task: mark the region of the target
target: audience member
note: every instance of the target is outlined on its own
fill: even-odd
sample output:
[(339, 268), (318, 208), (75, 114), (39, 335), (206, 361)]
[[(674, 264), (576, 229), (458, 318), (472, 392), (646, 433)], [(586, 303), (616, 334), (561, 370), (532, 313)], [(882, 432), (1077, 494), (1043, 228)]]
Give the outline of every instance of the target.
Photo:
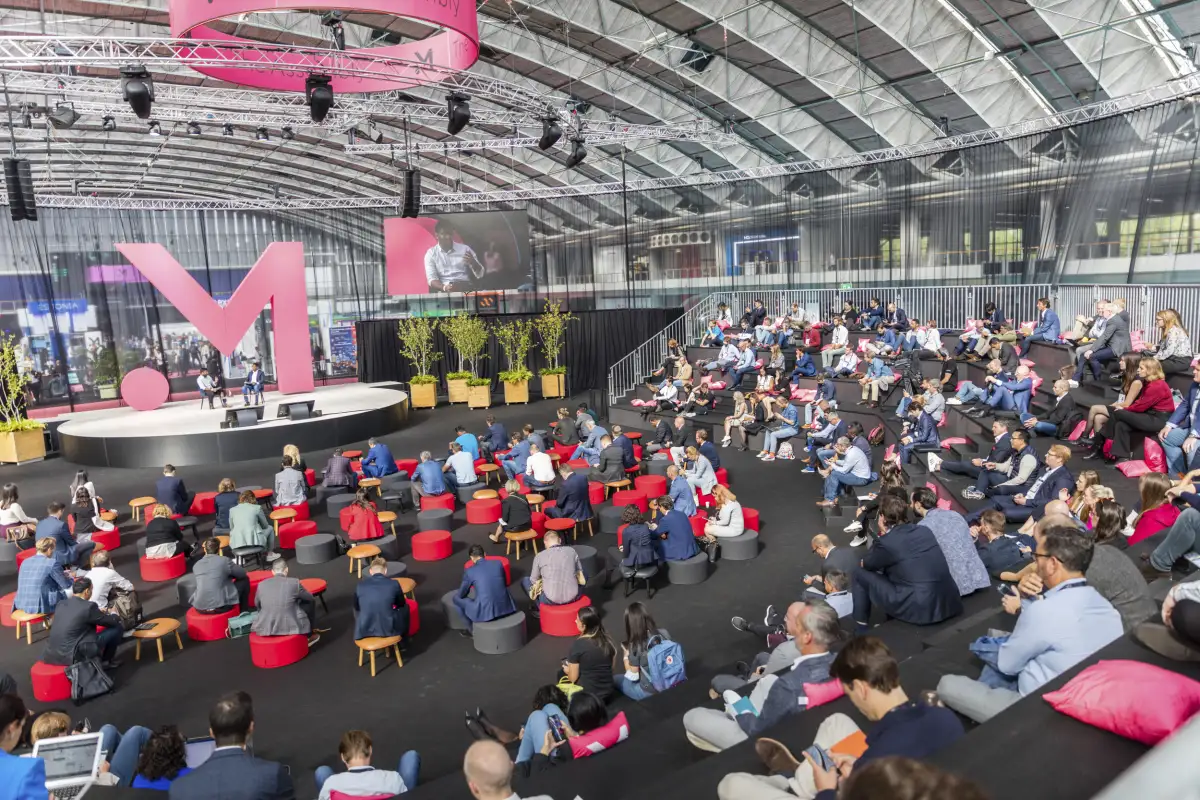
[(407, 639), (410, 622), (410, 611), (399, 582), (387, 576), (387, 560), (378, 555), (369, 564), (367, 577), (360, 581), (356, 587), (354, 599), (355, 623), (354, 639), (400, 636), (402, 647)]
[[(441, 468), (443, 482), (447, 491), (456, 491), (460, 488), (478, 484), (479, 480), (474, 465), (475, 457), (456, 440), (449, 444), (450, 454)], [(420, 468), (418, 464), (418, 474), (420, 474)]]
[(29, 537), (38, 521), (26, 514), (18, 501), (19, 495), (17, 484), (7, 482), (0, 491), (0, 529), (3, 533), (6, 541), (16, 541)]
[(131, 784), (131, 788), (168, 791), (173, 781), (193, 771), (187, 766), (187, 756), (186, 743), (182, 735), (174, 725), (165, 725), (149, 737), (141, 748), (134, 777)]
[(170, 464), (166, 464), (163, 469), (163, 476), (157, 480), (155, 488), (155, 496), (158, 502), (167, 506), (173, 514), (184, 515), (189, 514), (195, 494), (187, 491), (182, 479), (178, 478), (176, 474), (176, 468)]
[(659, 514), (647, 525), (656, 538), (655, 549), (660, 561), (675, 561), (686, 560), (695, 556), (699, 551), (691, 524), (686, 515), (675, 508), (673, 499), (667, 494), (652, 501)]
[(685, 469), (684, 476), (690, 486), (701, 494), (712, 495), (718, 483), (714, 469), (706, 457), (700, 454), (697, 448), (689, 445), (686, 450), (684, 462)]
[(601, 449), (597, 466), (589, 471), (587, 476), (589, 480), (604, 483), (610, 483), (625, 480), (625, 470), (623, 453), (621, 449), (609, 435), (605, 435), (600, 439)]
[(980, 516), (975, 534), (978, 555), (991, 577), (1000, 578), (1007, 573), (1018, 573), (1027, 565), (1032, 565), (1031, 554), (1023, 553), (1015, 536), (1005, 535), (1005, 519), (1003, 513), (994, 509), (989, 509)]
[(111, 567), (111, 556), (107, 550), (101, 548), (94, 551), (91, 558), (92, 568), (83, 574), (92, 582), (92, 592), (91, 601), (101, 610), (109, 613), (115, 593), (128, 592), (134, 591), (134, 585)]
[(382, 523), (379, 519), (376, 505), (370, 498), (369, 490), (365, 488), (359, 488), (355, 493), (353, 501), (339, 511), (339, 524), (351, 542), (362, 542), (381, 538), (385, 535)]
[(595, 466), (598, 461), (600, 453), (604, 446), (602, 440), (609, 435), (608, 431), (599, 424), (594, 424), (588, 434), (586, 439), (575, 450), (572, 454), (570, 460), (582, 459), (587, 461), (589, 465)]
[(559, 532), (551, 530), (544, 535), (544, 550), (535, 556), (532, 566), (530, 576), (522, 579), (522, 586), (535, 600), (537, 605), (565, 605), (573, 602), (579, 597), (580, 587), (587, 582), (578, 556), (573, 548), (561, 543)]
[(314, 623), (316, 610), (314, 598), (298, 579), (289, 577), (286, 562), (281, 559), (272, 564), (272, 576), (258, 585), (255, 602), (259, 613), (252, 624), (252, 632), (260, 636), (308, 635), (310, 648), (319, 641), (322, 630), (316, 628)]
[(710, 543), (716, 539), (736, 537), (745, 532), (742, 506), (737, 500), (735, 495), (726, 487), (717, 484), (713, 490), (712, 495), (716, 504), (715, 515), (704, 525), (705, 539)]
[[(1169, 474), (1181, 474), (1200, 466), (1198, 459), (1200, 451), (1196, 444), (1200, 441), (1200, 416), (1197, 412), (1200, 408), (1200, 361), (1192, 369), (1193, 381), (1185, 397), (1172, 414), (1157, 435), (1165, 453)], [(0, 510), (0, 524), (4, 519), (3, 511)], [(0, 509), (4, 505), (0, 501)]]
[(54, 624), (51, 628), (46, 650), (42, 657), (43, 663), (64, 666), (98, 657), (106, 670), (117, 667), (116, 653), (125, 633), (120, 618), (103, 612), (92, 602), (92, 582), (86, 577), (75, 578), (70, 594), (58, 602), (54, 609)]
[(457, 435), (454, 441), (458, 443), (462, 450), (470, 454), (472, 462), (480, 457), (480, 444), (478, 439), (474, 436), (468, 433), (464, 427), (460, 425), (455, 427), (454, 432)]
[(1027, 336), (1018, 336), (1024, 352), (1028, 353), (1027, 345), (1034, 342), (1057, 343), (1061, 330), (1061, 326), (1058, 316), (1052, 308), (1049, 298), (1038, 298), (1036, 305), (1038, 317), (1035, 325)]
[(934, 536), (944, 556), (960, 595), (964, 596), (991, 586), (988, 573), (977, 551), (968, 526), (962, 515), (952, 510), (938, 508), (938, 500), (934, 491), (925, 486), (914, 488), (911, 496), (913, 516), (919, 525), (929, 530)]
[(1105, 500), (1097, 503), (1093, 516), (1093, 526), (1090, 534), (1094, 544), (1092, 559), (1085, 572), (1086, 583), (1092, 587), (1120, 613), (1124, 633), (1131, 632), (1138, 624), (1155, 615), (1156, 607), (1150, 596), (1146, 581), (1130, 557), (1120, 549), (1123, 537), (1121, 533), (1125, 520), (1125, 509), (1115, 501)]
[(503, 423), (499, 423), (491, 413), (485, 417), (486, 433), (478, 437), (481, 447), (481, 454), (489, 458), (505, 450), (509, 445), (510, 438)]
[(625, 469), (631, 468), (638, 463), (635, 454), (633, 441), (627, 436), (620, 425), (612, 425), (612, 444), (620, 448), (622, 455), (622, 464)]
[[(549, 684), (538, 688), (534, 695), (533, 708), (519, 734), (495, 727), (480, 708), (466, 714), (468, 731), (478, 742), (499, 743), (507, 747), (516, 745), (515, 762), (519, 765), (529, 762), (541, 751), (543, 755), (548, 755), (547, 748), (543, 748), (544, 742), (560, 742), (557, 732), (561, 730), (565, 736), (570, 725), (568, 716), (562, 709), (568, 706), (568, 697), (555, 685)], [(508, 800), (512, 795), (498, 798), (498, 800)]]
[(584, 693), (589, 693), (606, 704), (614, 695), (613, 669), (616, 659), (615, 645), (603, 626), (599, 612), (591, 605), (578, 610), (577, 625), (579, 632), (562, 664), (561, 674), (570, 683), (580, 687)]
[(522, 486), (514, 479), (509, 479), (505, 486), (506, 496), (502, 502), (501, 515), (496, 531), (489, 535), (489, 539), (495, 543), (500, 543), (503, 533), (514, 533), (532, 530), (532, 510), (524, 496), (520, 492)]
[(442, 466), (432, 459), (431, 451), (425, 450), (420, 453), (418, 465), (412, 478), (411, 489), (413, 503), (416, 508), (420, 508), (422, 496), (440, 496), (447, 493), (447, 485)]
[(553, 461), (548, 453), (541, 451), (535, 443), (530, 448), (530, 453), (527, 463), (525, 474), (525, 484), (532, 492), (543, 492), (554, 489), (556, 475)]
[(1077, 358), (1077, 366), (1072, 380), (1079, 382), (1083, 378), (1085, 366), (1089, 366), (1094, 380), (1100, 378), (1102, 364), (1119, 358), (1132, 349), (1128, 321), (1121, 308), (1115, 302), (1102, 307), (1101, 315), (1107, 320), (1101, 333), (1090, 343), (1080, 348)]
[(296, 506), (306, 504), (308, 487), (303, 470), (299, 469), (292, 456), (284, 455), (281, 462), (281, 470), (275, 475), (274, 488), (274, 502), (276, 506)]
[[(1175, 661), (1200, 661), (1200, 587), (1200, 581), (1187, 581), (1172, 585), (1162, 603), (1161, 618), (1162, 622), (1146, 621), (1137, 625), (1134, 631), (1135, 638), (1155, 652)], [(3, 713), (0, 709), (0, 722), (3, 722)]]
[(847, 352), (849, 341), (849, 333), (840, 316), (834, 316), (832, 322), (831, 340), (829, 346), (820, 352), (823, 368), (828, 370), (833, 364), (835, 359)]
[(13, 692), (0, 693), (0, 786), (4, 787), (5, 795), (16, 800), (46, 800), (49, 796), (45, 787), (46, 777), (44, 760), (39, 758), (22, 758), (11, 754), (17, 748), (30, 712), (19, 697)]
[(835, 454), (828, 468), (817, 470), (824, 479), (823, 500), (816, 503), (817, 506), (832, 507), (837, 506), (837, 498), (842, 492), (842, 487), (847, 486), (851, 487), (864, 486), (871, 482), (872, 474), (868, 457), (859, 448), (851, 446), (851, 440), (843, 435), (834, 444)]
[(749, 411), (746, 399), (742, 392), (735, 390), (733, 397), (733, 412), (724, 419), (724, 436), (721, 443), (723, 447), (727, 447), (732, 442), (731, 429), (740, 428), (746, 421), (753, 421), (753, 415)]
[[(1142, 357), (1137, 368), (1137, 373), (1143, 384), (1141, 391), (1133, 402), (1122, 406), (1115, 406), (1103, 429), (1095, 432), (1092, 440), (1093, 452), (1084, 459), (1102, 458), (1112, 461), (1122, 461), (1132, 458), (1132, 431), (1136, 430), (1149, 434), (1158, 433), (1166, 424), (1175, 410), (1173, 396), (1158, 361), (1150, 357)], [(1103, 451), (1105, 440), (1111, 440), (1111, 453), (1106, 455)]]
[(1082, 447), (1091, 447), (1094, 443), (1094, 438), (1107, 426), (1109, 417), (1118, 409), (1126, 407), (1136, 401), (1141, 392), (1144, 382), (1140, 373), (1140, 353), (1128, 353), (1121, 358), (1121, 387), (1116, 402), (1108, 404), (1094, 404), (1088, 410), (1084, 435), (1076, 441), (1076, 445)]
[(772, 409), (770, 421), (777, 421), (777, 427), (773, 428), (768, 427), (764, 434), (764, 447), (757, 456), (766, 462), (775, 460), (780, 443), (785, 440), (799, 435), (799, 409), (786, 399), (781, 399), (778, 413)]
[(81, 542), (72, 534), (63, 518), (64, 506), (56, 501), (52, 501), (47, 508), (47, 516), (38, 522), (35, 531), (35, 541), (44, 538), (53, 538), (56, 544), (55, 553), (56, 560), (64, 567), (72, 567), (76, 566), (86, 568), (90, 556), (96, 545), (93, 541)]
[(73, 533), (80, 543), (90, 542), (94, 533), (98, 531), (111, 532), (117, 528), (113, 523), (101, 518), (101, 509), (97, 499), (86, 486), (80, 486), (75, 491), (71, 508), (71, 514), (73, 522)]
[(908, 410), (908, 426), (906, 434), (900, 438), (897, 455), (902, 465), (910, 463), (912, 453), (940, 452), (941, 447), (936, 424), (924, 409), (924, 396), (913, 398)]
[(368, 441), (368, 451), (361, 460), (361, 474), (363, 478), (379, 478), (399, 472), (389, 447), (382, 442), (372, 437)]
[(649, 652), (657, 644), (670, 639), (668, 630), (659, 627), (645, 606), (639, 602), (632, 602), (624, 611), (626, 638), (621, 647), (624, 672), (614, 675), (614, 683), (618, 691), (634, 701), (640, 701), (658, 692), (652, 681)]
[(655, 415), (651, 415), (648, 420), (649, 424), (654, 427), (654, 436), (649, 442), (645, 444), (645, 452), (650, 455), (656, 454), (660, 451), (669, 449), (671, 437), (671, 426), (665, 418)]
[(214, 538), (207, 538), (201, 544), (203, 555), (193, 568), (196, 585), (192, 605), (199, 613), (210, 614), (226, 613), (236, 607), (243, 611), (249, 611), (250, 582), (245, 569), (220, 553), (220, 542)]
[(1071, 455), (1070, 451), (1065, 445), (1055, 444), (1050, 447), (1044, 458), (1044, 465), (1028, 491), (1012, 496), (1002, 495), (993, 497), (988, 506), (978, 509), (967, 516), (968, 523), (972, 524), (979, 519), (980, 514), (989, 507), (1002, 511), (1009, 522), (1023, 522), (1031, 517), (1036, 521), (1040, 519), (1045, 505), (1052, 500), (1069, 495), (1074, 479), (1065, 466)]
[(1194, 353), (1187, 330), (1183, 326), (1179, 313), (1174, 309), (1166, 309), (1155, 313), (1155, 323), (1159, 336), (1159, 342), (1153, 347), (1142, 351), (1158, 360), (1165, 375), (1185, 374), (1191, 370)]
[(302, 475), (307, 471), (308, 467), (297, 446), (293, 444), (284, 445), (282, 456), (291, 458), (293, 467), (299, 471)]
[(1030, 488), (1036, 478), (1039, 465), (1038, 457), (1036, 451), (1029, 442), (1029, 434), (1023, 429), (1012, 431), (1011, 438), (1012, 450), (1008, 459), (1003, 462), (988, 461), (983, 464), (975, 485), (964, 489), (961, 494), (965, 500), (981, 500), (992, 496), (1021, 494)]
[(624, 555), (618, 566), (622, 579), (632, 582), (638, 570), (658, 564), (661, 560), (660, 550), (655, 546), (658, 540), (651, 532), (639, 507), (634, 504), (623, 507), (620, 522), (624, 529), (622, 533), (622, 542), (617, 551)]
[(544, 509), (547, 516), (553, 518), (570, 518), (578, 522), (592, 519), (593, 515), (590, 499), (587, 477), (581, 472), (577, 472), (568, 464), (562, 461), (558, 470), (563, 482), (559, 487), (555, 506)]
[[(469, 789), (476, 800), (520, 800), (512, 788), (513, 763), (504, 747), (494, 740), (477, 741), (468, 749), (464, 758), (463, 771)], [(546, 724), (544, 737), (547, 743), (552, 743), (553, 735)], [(540, 795), (523, 800), (553, 800), (549, 796)], [(541, 754), (545, 759), (552, 748), (545, 746)]]
[(55, 540), (50, 537), (36, 539), (35, 554), (24, 561), (18, 573), (17, 591), (13, 603), (13, 609), (32, 614), (53, 614), (56, 607), (67, 591), (72, 588), (72, 581), (55, 558)]
[(459, 633), (470, 638), (474, 623), (491, 621), (517, 613), (517, 608), (508, 590), (503, 566), (498, 560), (486, 559), (483, 547), (473, 544), (468, 551), (471, 564), (465, 569), (459, 591), (453, 598), (453, 603), (467, 623), (467, 629)]
[[(695, 431), (694, 438), (698, 452), (708, 459), (714, 470), (721, 470), (721, 462), (717, 447), (710, 440), (710, 435), (707, 429), (700, 428)], [(682, 459), (682, 452), (679, 458), (675, 458), (677, 462)]]
[(1171, 528), (1180, 516), (1180, 512), (1168, 494), (1172, 488), (1172, 480), (1162, 473), (1148, 472), (1139, 477), (1138, 482), (1140, 512), (1137, 514), (1133, 532), (1128, 538), (1126, 543), (1131, 546), (1150, 538), (1164, 530)]
[(1069, 393), (1070, 386), (1068, 380), (1060, 379), (1053, 383), (1052, 391), (1056, 402), (1044, 419), (1027, 412), (1020, 413), (1021, 424), (1031, 433), (1063, 439), (1068, 439), (1076, 427), (1085, 417)]
[[(150, 559), (168, 559), (180, 554), (189, 559), (192, 559), (191, 547), (185, 543), (182, 531), (177, 521), (171, 518), (171, 509), (162, 503), (153, 506), (152, 517), (145, 527), (145, 558)], [(243, 492), (242, 497), (248, 494), (257, 509), (257, 503), (252, 492)], [(232, 521), (235, 512), (230, 512)]]
[[(238, 504), (239, 494), (234, 480), (230, 478), (224, 478), (218, 483), (217, 493), (214, 498), (215, 519), (213, 533), (228, 533), (230, 527), (229, 518), (229, 511)], [(346, 468), (349, 472), (349, 462), (346, 458)], [(340, 451), (336, 450), (335, 458)]]
[(230, 548), (235, 552), (241, 548), (252, 547), (265, 548), (267, 562), (278, 560), (281, 556), (276, 550), (277, 545), (275, 531), (265, 512), (252, 491), (246, 490), (239, 495), (239, 504), (229, 512), (230, 526)]
[(913, 759), (900, 757), (889, 757), (873, 760), (850, 774), (839, 786), (838, 797), (842, 800), (874, 800), (887, 797), (891, 800), (988, 800), (987, 794), (974, 783), (937, 767)]
[(668, 495), (672, 502), (673, 508), (689, 518), (696, 515), (697, 509), (696, 497), (691, 485), (681, 469), (677, 465), (673, 464), (667, 467)]
[(336, 773), (329, 767), (321, 766), (314, 773), (320, 800), (329, 800), (335, 791), (352, 797), (367, 796), (392, 796), (402, 794), (417, 786), (421, 759), (415, 750), (406, 751), (400, 758), (397, 771), (377, 769), (371, 766), (373, 743), (369, 733), (361, 730), (350, 730), (343, 734), (339, 746), (339, 756), (346, 768), (346, 772)]

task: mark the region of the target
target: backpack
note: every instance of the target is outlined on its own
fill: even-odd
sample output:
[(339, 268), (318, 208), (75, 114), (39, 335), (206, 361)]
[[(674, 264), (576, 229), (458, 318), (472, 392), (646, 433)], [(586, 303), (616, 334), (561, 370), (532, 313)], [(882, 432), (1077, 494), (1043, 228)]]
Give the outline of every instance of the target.
[(779, 444), (777, 456), (780, 459), (791, 460), (795, 458), (793, 449), (790, 442), (785, 441)]
[(646, 662), (650, 680), (656, 692), (662, 692), (686, 680), (683, 648), (676, 642), (655, 635), (650, 641), (650, 645), (646, 655)]
[(868, 433), (867, 438), (868, 443), (873, 446), (877, 446), (883, 444), (884, 440), (884, 426), (880, 424), (877, 425)]
[(110, 591), (110, 604), (115, 614), (120, 618), (124, 631), (130, 631), (143, 622), (143, 609), (137, 594), (136, 590), (123, 590), (115, 588)]

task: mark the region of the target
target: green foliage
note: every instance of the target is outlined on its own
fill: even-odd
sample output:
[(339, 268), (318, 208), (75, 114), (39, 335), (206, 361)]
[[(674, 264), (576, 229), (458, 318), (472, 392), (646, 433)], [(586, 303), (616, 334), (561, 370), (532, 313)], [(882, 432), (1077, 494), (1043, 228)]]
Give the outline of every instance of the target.
[(437, 378), (432, 375), (418, 375), (411, 378), (408, 383), (418, 385), (433, 384), (437, 382)]
[[(559, 357), (564, 345), (565, 334), (568, 324), (578, 318), (568, 313), (561, 312), (561, 304), (557, 301), (553, 302), (546, 300), (544, 313), (536, 318), (534, 323), (540, 336), (542, 350), (547, 362), (552, 370), (557, 370), (559, 366)], [(543, 370), (541, 374), (558, 374), (560, 373)]]
[(532, 334), (535, 326), (531, 320), (515, 319), (507, 323), (495, 325), (494, 331), (498, 342), (505, 355), (509, 371), (528, 371), (526, 362), (529, 349), (532, 347)]
[(540, 370), (540, 375), (561, 375), (566, 374), (567, 370), (566, 366), (558, 366), (554, 367), (548, 367)]
[(442, 328), (447, 338), (459, 354), (460, 367), (473, 375), (478, 371), (478, 363), (482, 358), (486, 358), (485, 350), (488, 342), (489, 334), (486, 324), (479, 316), (462, 313), (446, 318), (442, 324)]
[(102, 386), (116, 385), (122, 375), (118, 365), (117, 357), (112, 347), (106, 347), (97, 354), (93, 367), (94, 376), (96, 384)]
[(491, 382), (488, 378), (471, 377), (467, 379), (467, 386), (470, 387), (489, 386)]
[(533, 373), (527, 368), (521, 368), (498, 372), (498, 378), (505, 383), (516, 383), (525, 382), (529, 380), (533, 377)]
[(22, 419), (0, 421), (0, 433), (14, 433), (26, 431), (42, 430), (45, 425), (35, 420), (20, 418)]
[(455, 371), (447, 374), (447, 380), (468, 380), (474, 377), (473, 373), (466, 371)]
[[(434, 350), (434, 334), (439, 324), (437, 319), (410, 317), (398, 321), (398, 337), (400, 341), (400, 352), (417, 370), (418, 374), (410, 383), (437, 382), (429, 373), (432, 366), (443, 354)], [(429, 380), (416, 380), (419, 378), (429, 378)]]
[(27, 384), (30, 380), (30, 376), (20, 370), (20, 353), (17, 337), (9, 332), (2, 332), (0, 336), (0, 385), (3, 389), (0, 393), (0, 432), (12, 432), (32, 430), (39, 430), (44, 426), (40, 423), (26, 418), (23, 411)]

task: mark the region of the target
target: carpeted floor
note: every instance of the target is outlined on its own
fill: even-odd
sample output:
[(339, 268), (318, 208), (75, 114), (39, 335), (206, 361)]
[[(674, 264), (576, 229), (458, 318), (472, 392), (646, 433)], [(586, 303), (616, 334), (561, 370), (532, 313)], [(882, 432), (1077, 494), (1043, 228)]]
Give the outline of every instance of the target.
[[(462, 722), (464, 710), (484, 706), (493, 721), (515, 728), (525, 719), (535, 688), (551, 680), (571, 641), (539, 635), (532, 621), (528, 646), (514, 655), (486, 656), (476, 653), (470, 641), (445, 629), (438, 600), (459, 584), (468, 544), (479, 543), (498, 553), (485, 537), (487, 527), (467, 525), (460, 507), (453, 558), (435, 563), (416, 563), (406, 556), (410, 576), (417, 578), (422, 627), (399, 670), (389, 663), (373, 680), (366, 667), (359, 668), (353, 640), (352, 600), (355, 583), (343, 559), (317, 566), (292, 565), (292, 576), (326, 578), (329, 612), (319, 623), (331, 629), (303, 662), (277, 671), (252, 667), (246, 640), (194, 644), (185, 637), (183, 652), (165, 643), (166, 661), (160, 664), (145, 655), (135, 663), (131, 644), (122, 648), (115, 692), (68, 713), (116, 726), (177, 724), (188, 737), (206, 734), (208, 706), (222, 693), (242, 688), (253, 696), (256, 710), (255, 753), (290, 764), (300, 797), (314, 796), (312, 769), (322, 764), (335, 765), (339, 735), (349, 728), (367, 729), (375, 739), (376, 763), (389, 767), (404, 749), (416, 748), (423, 758), (422, 783), (458, 770), (469, 739)], [(812, 535), (825, 530), (825, 520), (812, 503), (820, 498), (820, 476), (802, 474), (781, 464), (759, 467), (752, 454), (728, 448), (720, 451), (739, 501), (761, 512), (763, 549), (756, 561), (719, 563), (707, 582), (694, 586), (661, 586), (649, 604), (658, 621), (685, 648), (689, 669), (714, 668), (744, 657), (758, 645), (728, 624), (732, 613), (758, 617), (767, 603), (783, 603), (797, 594), (802, 576), (819, 568), (808, 544)], [(116, 569), (136, 584), (148, 616), (182, 617), (173, 583), (144, 584), (139, 581), (134, 544), (142, 528), (128, 519), (128, 499), (151, 492), (158, 470), (91, 469), (90, 476), (108, 506), (121, 508), (122, 547), (114, 552)], [(410, 427), (384, 438), (397, 457), (415, 457), (423, 448), (442, 454), (458, 423), (477, 433), (483, 429), (483, 412), (446, 407), (416, 412)], [(0, 468), (0, 481), (18, 483), (26, 510), (41, 517), (49, 500), (64, 500), (76, 467), (58, 459), (38, 464)], [(193, 467), (180, 470), (190, 491), (214, 490), (220, 478), (231, 477), (243, 484), (271, 485), (279, 462), (272, 458), (225, 467)], [(44, 647), (16, 642), (9, 631), (0, 652), (0, 669), (11, 673), (29, 701), (29, 669)], [(561, 400), (492, 409), (511, 430), (527, 421), (545, 428)], [(618, 642), (624, 637), (622, 613), (629, 601), (646, 599), (643, 591), (626, 600), (619, 588), (612, 597), (593, 598), (603, 609), (607, 627)], [(411, 512), (398, 522), (403, 542), (416, 528)], [(309, 466), (321, 469), (329, 452), (304, 453)], [(529, 571), (528, 555), (514, 564), (514, 582)], [(16, 576), (0, 578), (0, 595), (15, 590)], [(598, 534), (593, 543), (602, 554), (615, 537)], [(322, 531), (333, 531), (333, 523), (322, 515), (317, 518)]]

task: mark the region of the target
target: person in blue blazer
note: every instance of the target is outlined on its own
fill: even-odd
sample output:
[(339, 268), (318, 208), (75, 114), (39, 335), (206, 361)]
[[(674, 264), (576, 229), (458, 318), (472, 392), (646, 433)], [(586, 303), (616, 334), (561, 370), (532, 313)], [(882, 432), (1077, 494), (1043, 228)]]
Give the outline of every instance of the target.
[(168, 506), (174, 514), (188, 515), (195, 495), (187, 491), (182, 480), (177, 476), (175, 467), (170, 464), (166, 464), (163, 469), (163, 476), (156, 481), (155, 496), (158, 502)]
[(887, 326), (900, 333), (909, 331), (909, 321), (904, 309), (897, 307), (896, 303), (890, 302), (887, 306), (887, 310), (884, 316), (884, 322)]
[(623, 464), (626, 469), (633, 467), (638, 463), (635, 457), (633, 441), (626, 436), (619, 425), (614, 425), (612, 431), (613, 435), (612, 444), (621, 448)]
[(503, 451), (508, 447), (509, 436), (504, 424), (496, 421), (494, 415), (489, 415), (484, 418), (487, 426), (485, 433), (479, 437), (484, 457), (490, 458), (493, 454)]
[(911, 403), (908, 410), (909, 430), (907, 435), (901, 438), (898, 452), (901, 464), (909, 463), (912, 452), (935, 452), (940, 450), (940, 441), (937, 431), (936, 423), (924, 410), (924, 396), (917, 396)]
[(1072, 455), (1070, 449), (1061, 443), (1050, 446), (1044, 458), (1044, 464), (1027, 493), (1012, 496), (1004, 495), (994, 496), (990, 503), (977, 509), (965, 517), (968, 524), (973, 526), (977, 524), (982, 514), (991, 507), (1004, 513), (1007, 523), (1022, 523), (1031, 517), (1036, 521), (1041, 519), (1046, 505), (1052, 500), (1061, 499), (1063, 491), (1068, 498), (1075, 487), (1075, 478), (1064, 466)]
[(1200, 405), (1200, 362), (1192, 367), (1194, 380), (1184, 400), (1172, 414), (1158, 436), (1166, 456), (1169, 474), (1184, 473), (1196, 467), (1200, 458), (1200, 414), (1197, 409)]
[(0, 796), (8, 800), (47, 800), (45, 761), (40, 758), (24, 758), (10, 755), (19, 743), (28, 711), (22, 700), (14, 693), (0, 694)]
[(986, 380), (989, 386), (984, 402), (987, 407), (981, 406), (963, 413), (977, 418), (995, 412), (1015, 412), (1019, 415), (1028, 412), (1032, 388), (1032, 380), (1029, 368), (1022, 365), (1017, 368), (1012, 376), (989, 376)]
[(524, 475), (530, 453), (531, 442), (519, 431), (511, 435), (512, 444), (508, 453), (502, 457), (500, 465), (504, 470), (508, 479), (512, 479), (519, 475)]
[(1023, 353), (1027, 356), (1027, 352), (1024, 347), (1025, 344), (1037, 341), (1052, 343), (1057, 343), (1061, 332), (1061, 327), (1059, 319), (1055, 311), (1050, 308), (1050, 300), (1046, 298), (1039, 298), (1036, 304), (1039, 316), (1036, 324), (1030, 334), (1021, 341)]
[(810, 354), (798, 347), (796, 351), (796, 360), (790, 376), (790, 383), (796, 383), (800, 377), (812, 377), (816, 375), (817, 368)]
[(387, 576), (387, 561), (381, 557), (376, 557), (370, 563), (368, 577), (361, 581), (356, 588), (354, 602), (356, 617), (354, 638), (358, 640), (363, 638), (400, 636), (403, 644), (408, 632), (410, 612), (399, 582)]
[[(508, 592), (503, 566), (499, 561), (486, 559), (483, 548), (479, 545), (472, 545), (468, 551), (472, 564), (464, 570), (462, 582), (458, 593), (453, 599), (453, 603), (466, 621), (469, 629), (462, 634), (469, 635), (474, 623), (494, 620), (516, 613), (517, 609), (512, 597)], [(473, 588), (475, 593), (473, 598), (469, 596)]]
[(589, 494), (588, 480), (584, 474), (575, 472), (573, 468), (563, 462), (558, 470), (563, 478), (563, 482), (559, 488), (556, 506), (546, 509), (547, 516), (554, 518), (568, 518), (578, 521), (591, 519), (593, 515)]
[(660, 515), (648, 524), (650, 529), (655, 538), (654, 545), (660, 559), (668, 561), (685, 560), (698, 554), (699, 550), (690, 521), (685, 514), (674, 509), (674, 504), (669, 496), (663, 496), (653, 501)]
[(361, 462), (362, 476), (368, 478), (377, 478), (393, 474), (398, 472), (394, 457), (388, 446), (372, 437), (368, 441), (369, 450)]

